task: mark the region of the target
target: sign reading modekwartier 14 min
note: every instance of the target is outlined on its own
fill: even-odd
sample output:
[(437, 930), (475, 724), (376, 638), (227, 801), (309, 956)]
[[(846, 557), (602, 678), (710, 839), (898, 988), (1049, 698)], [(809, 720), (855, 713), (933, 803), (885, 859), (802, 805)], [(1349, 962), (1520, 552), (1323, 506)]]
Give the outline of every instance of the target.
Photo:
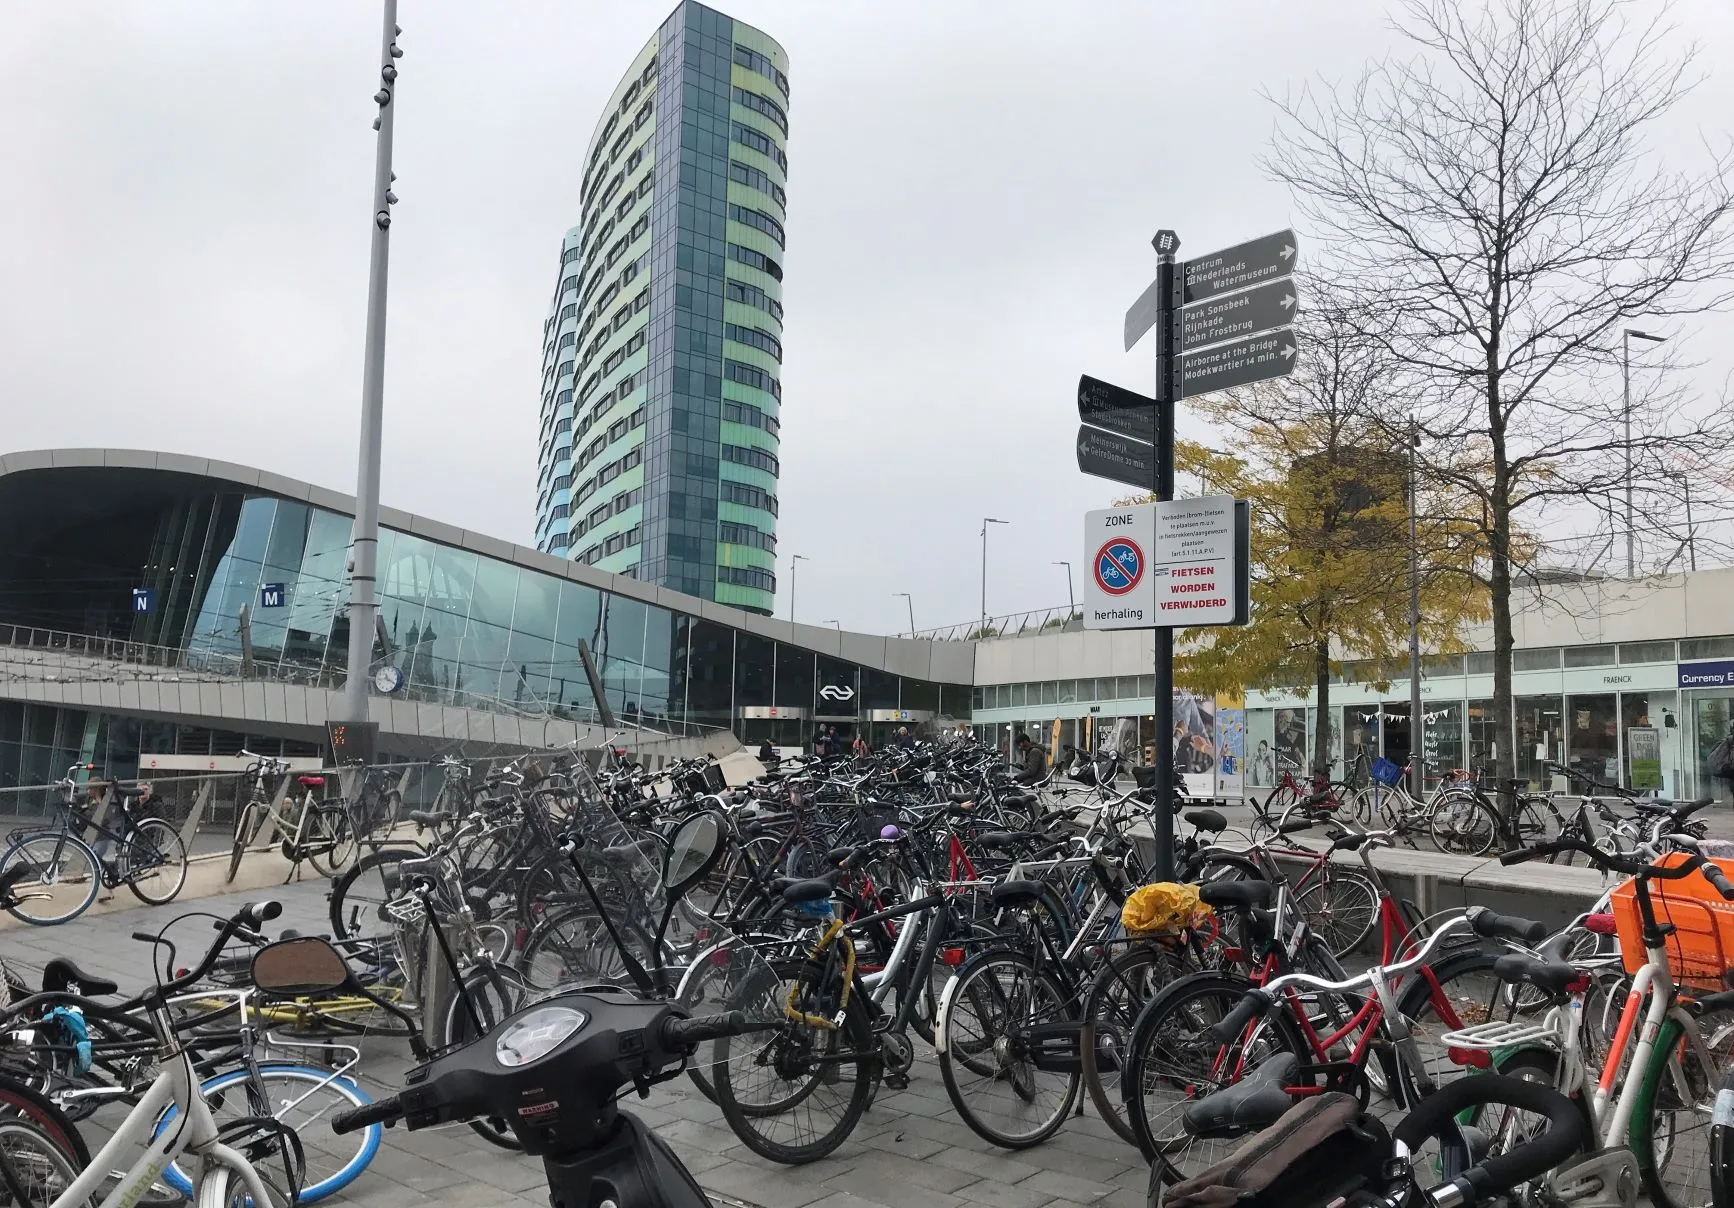
[(1175, 628), (1246, 623), (1247, 507), (1228, 496), (1213, 496), (1093, 511), (1086, 514), (1084, 626), (1091, 629)]

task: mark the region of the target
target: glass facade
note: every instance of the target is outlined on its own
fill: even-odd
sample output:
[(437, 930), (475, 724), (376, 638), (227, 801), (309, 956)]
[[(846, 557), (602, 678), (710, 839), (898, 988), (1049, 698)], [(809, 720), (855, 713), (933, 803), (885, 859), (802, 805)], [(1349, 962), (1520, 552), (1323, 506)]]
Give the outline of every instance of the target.
[[(967, 717), (969, 687), (903, 677), (744, 630), (685, 611), (384, 526), (377, 560), (381, 611), (374, 661), (401, 669), (406, 698), (508, 712), (586, 718), (594, 709), (578, 646), (592, 651), (611, 707), (621, 720), (654, 728), (729, 727), (749, 740), (763, 735), (744, 709), (778, 707), (800, 718), (866, 719), (866, 709), (918, 710)], [(112, 639), (212, 656), (207, 665), (237, 666), (250, 657), (255, 678), (337, 686), (347, 658), (350, 516), (214, 478), (149, 471), (70, 469), (0, 475), (0, 632), (15, 627)], [(100, 715), (44, 708), (27, 734), (23, 712), (0, 714), (0, 776), (28, 762), (31, 772), (115, 740), (136, 750), (138, 736), (110, 739)], [(240, 735), (218, 743), (240, 750)]]
[(544, 330), (536, 547), (702, 598), (768, 614), (774, 601), (779, 431), (788, 87), (786, 54), (763, 33), (690, 0), (678, 6), (627, 69), (587, 147), (580, 223), (565, 236), (556, 288)]

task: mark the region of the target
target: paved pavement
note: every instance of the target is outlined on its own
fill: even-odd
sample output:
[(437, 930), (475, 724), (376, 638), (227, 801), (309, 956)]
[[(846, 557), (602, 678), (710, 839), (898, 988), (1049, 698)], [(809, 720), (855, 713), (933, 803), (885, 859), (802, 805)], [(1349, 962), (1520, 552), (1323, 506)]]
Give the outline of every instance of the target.
[[(779, 1167), (743, 1149), (717, 1110), (684, 1079), (655, 1088), (647, 1101), (625, 1104), (668, 1140), (714, 1199), (771, 1208), (1033, 1208), (1075, 1205), (1142, 1208), (1147, 1169), (1132, 1148), (1119, 1140), (1092, 1114), (1073, 1118), (1053, 1140), (1034, 1149), (1011, 1154), (976, 1137), (957, 1119), (929, 1054), (903, 1092), (882, 1089), (855, 1132), (832, 1156), (806, 1167)], [(400, 1127), (387, 1130), (381, 1151), (361, 1178), (329, 1201), (369, 1208), (413, 1208), (436, 1204), (461, 1204), (468, 1208), (517, 1208), (548, 1203), (539, 1162), (497, 1149), (462, 1127), (408, 1133)], [(68, 955), (90, 972), (115, 978), (129, 992), (150, 976), (146, 947), (128, 938), (134, 930), (155, 929), (188, 910), (227, 916), (244, 900), (276, 896), (286, 909), (275, 925), (315, 933), (324, 929), (324, 883), (312, 881), (275, 891), (227, 895), (164, 907), (121, 911), (48, 929), (14, 927), (0, 933), (0, 955), (34, 983), (41, 964), (54, 955)], [(358, 1080), (375, 1095), (396, 1089), (409, 1062), (401, 1044), (370, 1040)], [(209, 918), (187, 919), (169, 934), (182, 937), (183, 957), (203, 950), (211, 935)], [(84, 1124), (93, 1151), (125, 1112), (112, 1104)]]

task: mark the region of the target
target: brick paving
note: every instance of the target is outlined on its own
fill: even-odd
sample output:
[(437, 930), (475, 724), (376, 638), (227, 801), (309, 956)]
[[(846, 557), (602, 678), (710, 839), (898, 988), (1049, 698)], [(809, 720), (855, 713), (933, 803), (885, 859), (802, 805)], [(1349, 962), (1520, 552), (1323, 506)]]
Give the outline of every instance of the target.
[[(715, 1201), (771, 1208), (1065, 1208), (1072, 1205), (1142, 1208), (1147, 1170), (1138, 1155), (1091, 1114), (1073, 1117), (1056, 1137), (1038, 1148), (1012, 1153), (977, 1138), (955, 1115), (930, 1052), (918, 1060), (906, 1091), (881, 1089), (853, 1135), (831, 1157), (804, 1167), (781, 1167), (751, 1154), (736, 1139), (715, 1107), (685, 1078), (654, 1088), (648, 1100), (624, 1102), (671, 1144)], [(384, 1145), (364, 1175), (328, 1201), (366, 1208), (414, 1208), (436, 1204), (462, 1204), (466, 1208), (525, 1208), (548, 1203), (539, 1161), (497, 1149), (462, 1126), (410, 1133), (399, 1127), (386, 1130)], [(150, 968), (146, 946), (128, 938), (134, 930), (155, 930), (187, 910), (227, 916), (246, 900), (273, 896), (284, 903), (284, 915), (272, 925), (317, 934), (325, 929), (325, 883), (308, 882), (281, 888), (86, 917), (56, 928), (10, 927), (0, 933), (0, 955), (35, 985), (41, 965), (52, 956), (67, 955), (93, 974), (113, 977), (126, 993), (140, 987)], [(358, 1080), (375, 1095), (395, 1091), (409, 1064), (406, 1045), (380, 1040), (368, 1042)], [(82, 1125), (93, 1152), (125, 1113), (122, 1105), (107, 1105)], [(209, 920), (189, 919), (169, 934), (182, 937), (183, 961), (210, 942)]]

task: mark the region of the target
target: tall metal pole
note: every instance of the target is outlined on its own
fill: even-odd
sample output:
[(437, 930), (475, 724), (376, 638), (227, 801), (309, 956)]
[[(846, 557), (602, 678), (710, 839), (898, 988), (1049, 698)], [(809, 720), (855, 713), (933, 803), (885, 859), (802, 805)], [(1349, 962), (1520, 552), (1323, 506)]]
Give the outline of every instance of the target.
[(894, 593), (905, 599), (908, 607), (908, 614), (910, 626), (910, 637), (915, 638), (915, 623), (913, 613), (912, 597), (910, 593), (906, 592)]
[[(1157, 282), (1160, 307), (1156, 328), (1156, 421), (1153, 493), (1158, 503), (1173, 499), (1175, 414), (1179, 398), (1177, 360), (1182, 281), (1177, 280), (1175, 257), (1180, 240), (1172, 231), (1161, 231), (1152, 242), (1158, 254)], [(1173, 794), (1175, 736), (1173, 717), (1173, 631), (1169, 627), (1154, 628), (1153, 758), (1155, 805), (1151, 822), (1155, 847), (1154, 876), (1158, 881), (1171, 881), (1175, 878)]]
[(792, 556), (790, 575), (790, 620), (793, 624), (796, 620), (795, 606), (796, 600), (796, 574), (799, 561), (809, 560), (806, 556), (797, 554)]
[(1009, 523), (1003, 520), (992, 518), (984, 518), (981, 533), (982, 544), (981, 559), (981, 618), (978, 632), (985, 638), (988, 619), (986, 600), (987, 564), (987, 542), (988, 526), (996, 524), (1003, 525)]
[(1418, 539), (1417, 454), (1420, 438), (1418, 426), (1411, 417), (1409, 437), (1408, 482), (1408, 514), (1409, 536), (1408, 566), (1409, 580), (1411, 748), (1411, 790), (1418, 799), (1424, 795), (1425, 775), (1425, 720), (1422, 708)]
[(383, 410), (384, 353), (389, 251), (390, 208), (394, 201), (391, 172), (397, 70), (395, 62), (402, 55), (397, 45), (396, 0), (383, 0), (380, 90), (374, 96), (378, 108), (372, 232), (356, 506), (352, 537), (347, 676), (344, 706), (348, 722), (365, 723), (369, 720), (369, 687), (378, 608), (376, 588), (379, 503)]
[(1689, 474), (1682, 474), (1681, 479), (1684, 491), (1685, 516), (1687, 527), (1687, 545), (1689, 557), (1689, 567), (1692, 572), (1696, 572), (1695, 533), (1692, 516)]
[(1635, 552), (1632, 451), (1630, 365), (1630, 345), (1631, 329), (1622, 332), (1622, 366), (1623, 388), (1625, 510), (1626, 532), (1626, 565), (1628, 579), (1635, 577)]
[(1069, 561), (1056, 561), (1052, 564), (1065, 567), (1066, 571), (1068, 587), (1068, 614), (1067, 621), (1068, 625), (1076, 611), (1075, 604), (1075, 597), (1072, 578), (1072, 568)]

